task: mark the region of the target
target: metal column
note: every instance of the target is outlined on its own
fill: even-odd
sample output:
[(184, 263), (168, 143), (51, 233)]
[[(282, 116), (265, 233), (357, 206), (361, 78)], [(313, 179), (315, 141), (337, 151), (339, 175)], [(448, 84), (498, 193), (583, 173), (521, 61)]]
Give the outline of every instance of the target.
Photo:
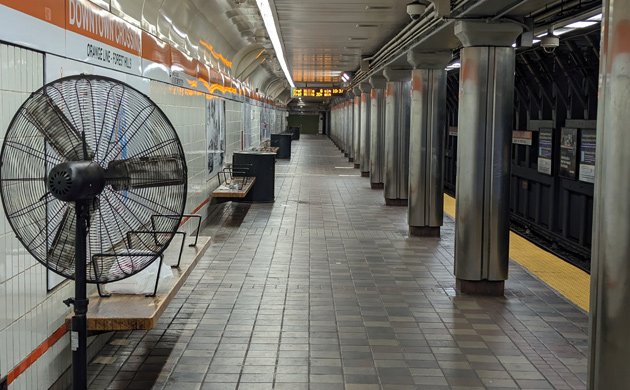
[(370, 83), (372, 87), (370, 101), (370, 160), (370, 176), (371, 188), (376, 189), (380, 189), (384, 188), (384, 170), (385, 140), (385, 95), (386, 79), (381, 76), (374, 76), (370, 78)]
[(354, 164), (354, 168), (358, 169), (360, 168), (361, 154), (360, 144), (361, 120), (361, 92), (358, 87), (354, 89), (353, 110), (353, 146), (352, 146), (354, 153), (353, 158)]
[(386, 105), (385, 116), (386, 120), (385, 131), (385, 170), (384, 193), (386, 204), (394, 206), (407, 206), (408, 187), (409, 155), (410, 111), (411, 72), (407, 70), (399, 70), (385, 69), (384, 74), (388, 81), (386, 89)]
[(354, 158), (353, 141), (353, 100), (351, 97), (346, 103), (345, 111), (346, 119), (346, 124), (345, 128), (346, 136), (345, 148), (344, 149), (346, 157), (348, 157), (349, 162), (353, 162)]
[(590, 335), (588, 375), (588, 390), (611, 389), (627, 389), (630, 382), (630, 371), (627, 366), (630, 355), (630, 204), (627, 197), (630, 192), (630, 134), (627, 127), (630, 122), (630, 45), (628, 39), (630, 35), (630, 0), (604, 0), (603, 6), (599, 101), (597, 127), (596, 170), (592, 256), (591, 266)]
[(439, 236), (443, 220), (443, 154), (446, 125), (446, 92), (447, 74), (445, 68), (451, 57), (450, 53), (416, 53), (410, 52), (408, 56), (409, 63), (416, 68), (412, 72), (411, 120), (411, 126), (409, 150), (409, 201), (408, 216), (409, 234), (416, 236)]
[(503, 295), (504, 283), (508, 276), (509, 220), (509, 188), (511, 161), (510, 154), (512, 127), (515, 63), (515, 53), (511, 45), (521, 31), (521, 27), (511, 24), (493, 24), (482, 22), (460, 21), (455, 24), (455, 33), (465, 46), (461, 52), (458, 145), (456, 204), (455, 259), (455, 273), (458, 290), (464, 293), (496, 295)]
[(362, 83), (360, 87), (361, 91), (361, 105), (360, 110), (361, 114), (360, 121), (360, 165), (361, 175), (364, 177), (369, 177), (370, 167), (370, 125), (371, 121), (370, 108), (371, 110), (370, 97), (371, 87), (369, 83)]

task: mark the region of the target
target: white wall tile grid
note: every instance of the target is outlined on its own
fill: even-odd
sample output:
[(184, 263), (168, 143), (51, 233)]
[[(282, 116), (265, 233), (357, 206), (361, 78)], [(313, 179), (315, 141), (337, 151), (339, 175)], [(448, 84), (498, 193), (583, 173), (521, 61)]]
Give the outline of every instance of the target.
[[(46, 291), (46, 270), (34, 260), (17, 240), (6, 221), (4, 213), (0, 211), (0, 376), (4, 376), (61, 326), (69, 311), (61, 301), (73, 295), (73, 283), (64, 283), (50, 293)], [(176, 128), (185, 150), (189, 171), (188, 194), (186, 211), (191, 212), (208, 197), (212, 189), (217, 186), (216, 178), (210, 178), (207, 171), (207, 138), (205, 123), (206, 95), (190, 94), (162, 82), (150, 81), (149, 95), (163, 110)], [(0, 44), (0, 143), (14, 114), (30, 93), (44, 84), (44, 54), (8, 45)], [(12, 383), (11, 389), (31, 389), (48, 388), (69, 367), (71, 359), (68, 337), (64, 336), (29, 368)], [(241, 149), (241, 139), (243, 131), (243, 102), (226, 99), (226, 162), (231, 162), (232, 153)], [(254, 143), (260, 142), (260, 107), (253, 107), (250, 131)], [(275, 112), (276, 126), (283, 126), (284, 112)], [(120, 80), (128, 81), (130, 76), (121, 74)], [(207, 206), (196, 212), (203, 216)], [(193, 223), (185, 230), (192, 231)]]

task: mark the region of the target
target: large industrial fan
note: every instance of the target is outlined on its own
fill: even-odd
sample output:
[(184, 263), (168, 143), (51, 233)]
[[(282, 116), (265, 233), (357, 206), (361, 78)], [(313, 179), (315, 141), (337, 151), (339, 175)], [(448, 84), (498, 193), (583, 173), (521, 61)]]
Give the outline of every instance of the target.
[[(75, 297), (65, 302), (74, 306), (71, 335), (74, 389), (87, 388), (86, 316), (88, 305), (85, 283), (101, 283), (117, 281), (138, 273), (159, 257), (177, 232), (186, 201), (187, 169), (182, 145), (171, 123), (165, 115), (148, 97), (131, 87), (116, 80), (97, 76), (80, 75), (60, 79), (46, 85), (32, 94), (17, 111), (6, 132), (0, 156), (0, 191), (6, 216), (17, 237), (31, 255), (53, 272), (75, 280)], [(155, 219), (156, 214), (169, 217)]]

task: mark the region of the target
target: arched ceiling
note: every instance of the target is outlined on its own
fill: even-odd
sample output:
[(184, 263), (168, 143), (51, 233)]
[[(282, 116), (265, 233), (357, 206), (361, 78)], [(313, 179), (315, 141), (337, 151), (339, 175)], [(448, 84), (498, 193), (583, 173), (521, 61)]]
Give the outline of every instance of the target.
[(100, 0), (97, 3), (105, 5), (115, 14), (163, 40), (175, 45), (178, 49), (194, 58), (214, 64), (241, 81), (247, 82), (254, 88), (260, 88), (269, 79), (274, 79), (282, 75), (256, 4), (253, 0)]

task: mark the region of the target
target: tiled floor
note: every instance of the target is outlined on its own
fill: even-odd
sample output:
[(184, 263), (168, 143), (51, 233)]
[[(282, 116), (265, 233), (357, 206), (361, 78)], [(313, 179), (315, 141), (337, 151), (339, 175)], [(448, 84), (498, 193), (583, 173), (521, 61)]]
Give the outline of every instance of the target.
[(92, 388), (256, 389), (471, 389), (476, 388), (583, 389), (586, 369), (587, 316), (517, 265), (512, 264), (505, 298), (484, 298), (455, 295), (453, 274), (453, 220), (446, 220), (441, 239), (407, 238), (406, 208), (384, 206), (382, 191), (369, 189), (369, 180), (361, 177), (327, 138), (304, 136), (294, 144), (293, 160), (277, 162), (276, 203), (236, 206), (247, 214), (210, 228), (214, 243), (164, 314), (157, 329), (146, 332), (117, 333), (90, 366)]

